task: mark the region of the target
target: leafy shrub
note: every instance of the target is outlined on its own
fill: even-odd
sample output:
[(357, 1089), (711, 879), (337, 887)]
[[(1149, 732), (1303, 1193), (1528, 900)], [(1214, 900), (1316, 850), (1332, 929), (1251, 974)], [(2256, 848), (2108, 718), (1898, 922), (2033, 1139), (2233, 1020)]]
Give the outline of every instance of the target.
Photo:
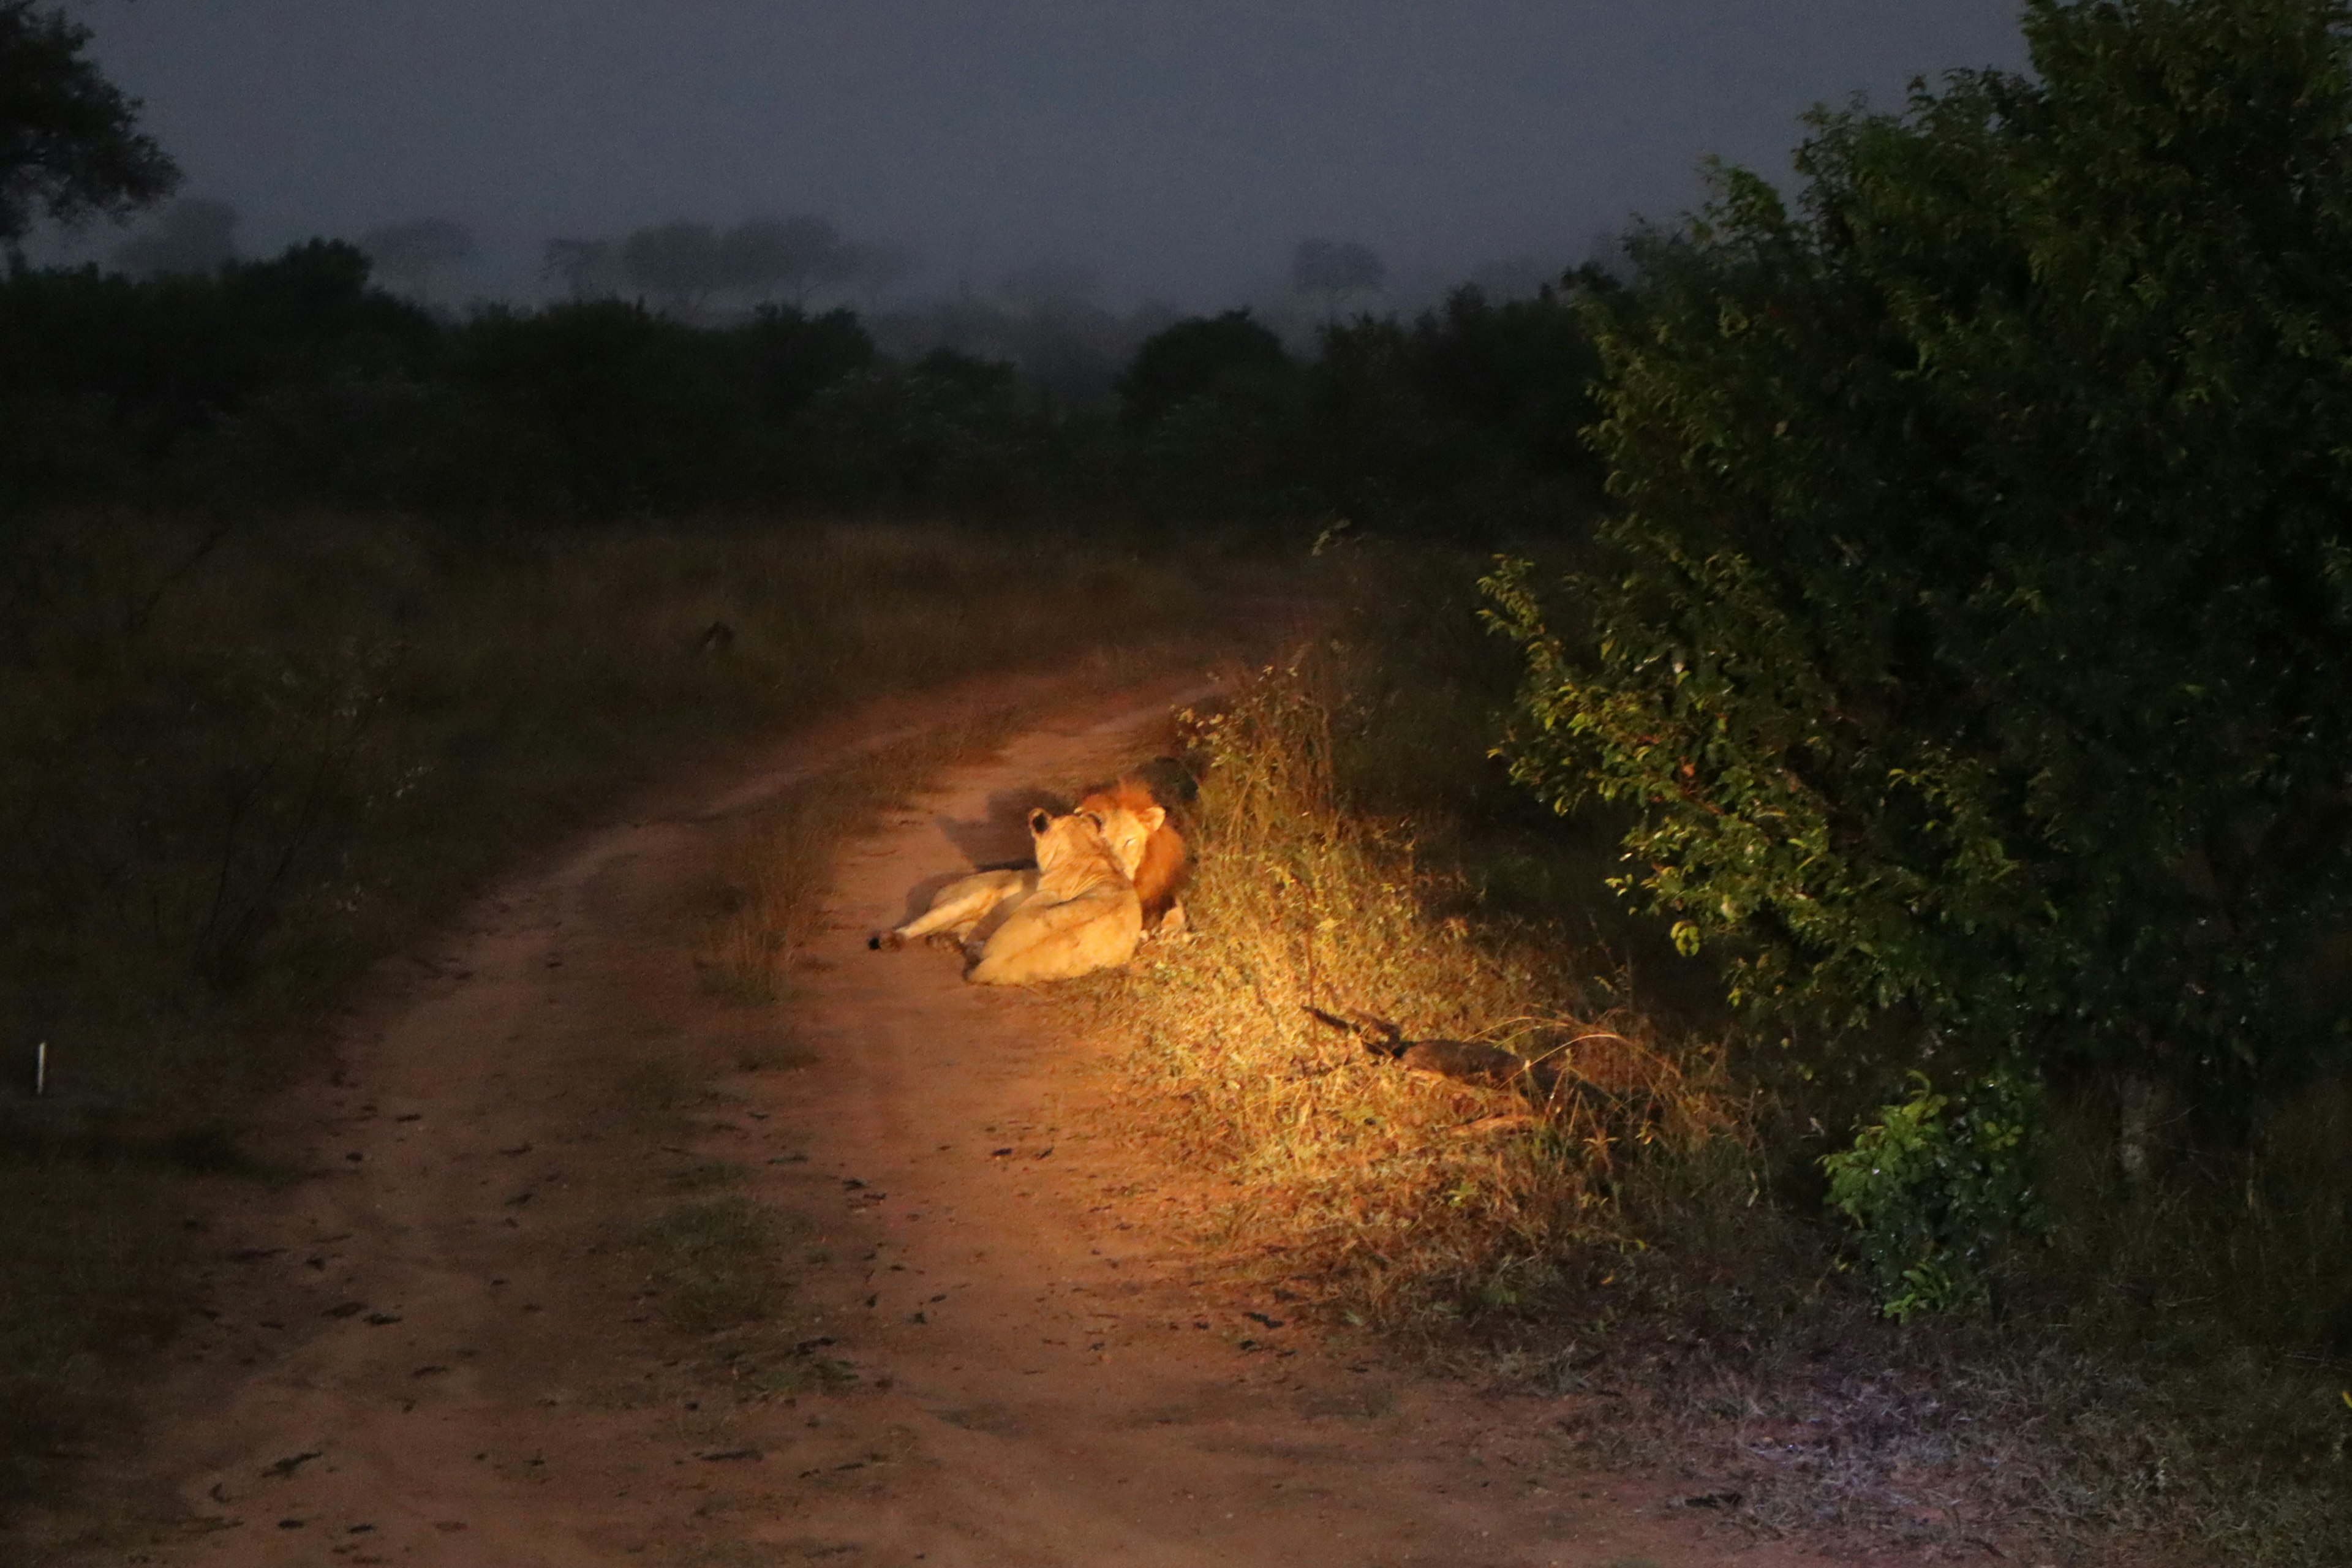
[(1855, 1252), (1887, 1315), (1904, 1322), (1922, 1311), (1952, 1311), (1982, 1307), (1988, 1296), (1987, 1268), (2003, 1244), (2019, 1232), (2038, 1232), (2045, 1223), (2028, 1168), (2040, 1091), (2032, 1081), (2003, 1068), (1981, 1077), (1958, 1098), (1934, 1091), (1927, 1074), (1914, 1072), (1915, 1091), (1906, 1100), (1880, 1108), (1879, 1121), (1862, 1129), (1849, 1149), (1822, 1157), (1830, 1181), (1828, 1203), (1856, 1227)]
[(2036, 76), (1959, 71), (1897, 115), (1819, 111), (1797, 164), (1806, 183), (1794, 211), (1757, 175), (1718, 170), (1714, 202), (1683, 232), (1643, 238), (1639, 286), (1585, 302), (1607, 369), (1596, 440), (1621, 509), (1602, 531), (1615, 567), (1575, 581), (1559, 622), (1522, 567), (1491, 578), (1496, 618), (1529, 658), (1513, 755), (1519, 778), (1564, 809), (1590, 792), (1631, 808), (1626, 889), (1726, 954), (1739, 1001), (1845, 1025), (1899, 1012), (1988, 1059), (2014, 1049), (2047, 1067), (2169, 1077), (2223, 1116), (2315, 1070), (2329, 1035), (2307, 982), (2352, 916), (2352, 853), (2342, 761), (2352, 745), (2352, 86), (2346, 8), (2318, 0), (2034, 0), (2024, 20)]
[(1181, 321), (1144, 341), (1118, 383), (1123, 419), (1133, 427), (1150, 426), (1186, 400), (1226, 394), (1252, 384), (1279, 382), (1293, 369), (1277, 336), (1243, 310)]

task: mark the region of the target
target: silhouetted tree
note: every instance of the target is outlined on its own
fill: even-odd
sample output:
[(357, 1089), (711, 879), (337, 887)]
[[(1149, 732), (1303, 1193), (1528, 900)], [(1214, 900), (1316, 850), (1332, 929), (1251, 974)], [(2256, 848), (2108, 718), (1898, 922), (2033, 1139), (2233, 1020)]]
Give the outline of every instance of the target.
[(470, 229), (462, 223), (448, 218), (426, 218), (373, 227), (360, 236), (359, 247), (370, 258), (377, 274), (408, 285), (418, 293), (428, 290), (436, 275), (448, 268), (461, 265), (476, 257), (479, 248)]
[(716, 289), (729, 286), (730, 279), (722, 259), (719, 238), (710, 225), (682, 220), (635, 229), (621, 243), (621, 266), (629, 281), (665, 299), (682, 310), (695, 310)]
[(575, 300), (611, 291), (616, 274), (615, 247), (610, 240), (555, 237), (544, 242), (540, 277), (542, 282), (563, 281)]
[(796, 305), (804, 303), (811, 289), (846, 282), (856, 270), (856, 253), (845, 243), (831, 222), (815, 215), (797, 215), (780, 218), (754, 218), (734, 226), (719, 240), (719, 267), (724, 288), (746, 290), (763, 297), (780, 289), (791, 294)]
[(235, 237), (240, 216), (232, 205), (217, 200), (193, 198), (174, 203), (145, 231), (118, 245), (113, 257), (123, 271), (142, 277), (209, 273), (236, 258)]
[(1381, 288), (1387, 272), (1383, 262), (1369, 247), (1358, 242), (1338, 242), (1323, 239), (1301, 240), (1294, 251), (1291, 268), (1292, 284), (1298, 292), (1322, 295), (1327, 302), (1327, 316), (1336, 317), (1340, 299), (1349, 295)]
[(13, 251), (37, 211), (60, 223), (74, 223), (95, 213), (120, 216), (159, 201), (177, 185), (180, 172), (156, 142), (134, 128), (139, 101), (123, 96), (83, 54), (91, 34), (59, 10), (36, 9), (29, 0), (0, 0), (0, 243)]
[(1182, 321), (1146, 339), (1118, 384), (1125, 420), (1132, 426), (1149, 426), (1179, 404), (1227, 390), (1239, 382), (1281, 375), (1291, 363), (1278, 338), (1244, 309), (1215, 316)]

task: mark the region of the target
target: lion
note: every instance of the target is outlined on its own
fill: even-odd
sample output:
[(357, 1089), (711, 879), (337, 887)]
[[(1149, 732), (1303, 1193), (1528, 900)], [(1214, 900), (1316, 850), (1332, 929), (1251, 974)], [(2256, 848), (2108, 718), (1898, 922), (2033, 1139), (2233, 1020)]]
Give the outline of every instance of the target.
[[(1147, 930), (1163, 925), (1171, 932), (1183, 928), (1181, 907), (1168, 919), (1185, 864), (1184, 846), (1148, 786), (1126, 778), (1090, 794), (1076, 809), (1093, 819), (1125, 874), (1136, 884)], [(870, 949), (895, 949), (916, 940), (935, 939), (964, 944), (984, 941), (1038, 888), (1040, 872), (1034, 868), (984, 869), (941, 888), (923, 914), (892, 931), (869, 937)]]
[(1096, 813), (1104, 821), (1105, 832), (1130, 874), (1142, 907), (1147, 934), (1174, 934), (1185, 930), (1186, 919), (1179, 897), (1189, 870), (1187, 846), (1151, 784), (1131, 773), (1087, 793), (1076, 808)]
[(1101, 817), (1084, 810), (1061, 816), (1038, 809), (1028, 819), (1039, 862), (1035, 884), (987, 938), (966, 979), (980, 984), (1015, 984), (1065, 979), (1128, 963), (1143, 933), (1141, 905), (1129, 875), (1104, 833)]

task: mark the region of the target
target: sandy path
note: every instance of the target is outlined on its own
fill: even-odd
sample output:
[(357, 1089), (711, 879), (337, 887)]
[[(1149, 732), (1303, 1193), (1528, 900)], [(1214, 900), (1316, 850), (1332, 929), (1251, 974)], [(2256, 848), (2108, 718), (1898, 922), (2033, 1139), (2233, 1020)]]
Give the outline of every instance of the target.
[[(1033, 997), (965, 987), (948, 954), (868, 954), (861, 940), (941, 871), (1023, 847), (1018, 811), (1035, 787), (1064, 788), (1150, 753), (1176, 683), (1070, 705), (848, 848), (805, 994), (782, 1009), (731, 1005), (697, 983), (698, 901), (740, 814), (801, 771), (950, 708), (876, 712), (788, 747), (755, 780), (596, 835), (485, 902), (465, 930), (354, 1017), (332, 1080), (289, 1095), (283, 1134), (310, 1149), (308, 1178), (281, 1194), (248, 1189), (211, 1223), (220, 1258), (144, 1470), (118, 1488), (143, 1520), (127, 1561), (179, 1564), (439, 1563), (1405, 1564), (1797, 1563), (1654, 1509), (1674, 1491), (1566, 1468), (1544, 1401), (1488, 1396), (1326, 1350), (1263, 1305), (1203, 1296), (1153, 1221), (1159, 1173), (1104, 1135), (1089, 1107), (1116, 1087)], [(793, 1329), (808, 1358), (854, 1367), (856, 1380), (829, 1389), (732, 1383), (721, 1342), (686, 1343), (655, 1323), (626, 1237), (724, 1160), (743, 1191), (799, 1219)]]

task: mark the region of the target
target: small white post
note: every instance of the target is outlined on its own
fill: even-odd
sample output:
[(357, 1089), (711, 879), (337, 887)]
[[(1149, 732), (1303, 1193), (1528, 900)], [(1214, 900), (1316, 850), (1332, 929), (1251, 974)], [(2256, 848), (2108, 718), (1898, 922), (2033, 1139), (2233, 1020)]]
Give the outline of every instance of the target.
[(33, 1090), (36, 1099), (45, 1095), (46, 1081), (47, 1041), (42, 1041), (37, 1047)]

